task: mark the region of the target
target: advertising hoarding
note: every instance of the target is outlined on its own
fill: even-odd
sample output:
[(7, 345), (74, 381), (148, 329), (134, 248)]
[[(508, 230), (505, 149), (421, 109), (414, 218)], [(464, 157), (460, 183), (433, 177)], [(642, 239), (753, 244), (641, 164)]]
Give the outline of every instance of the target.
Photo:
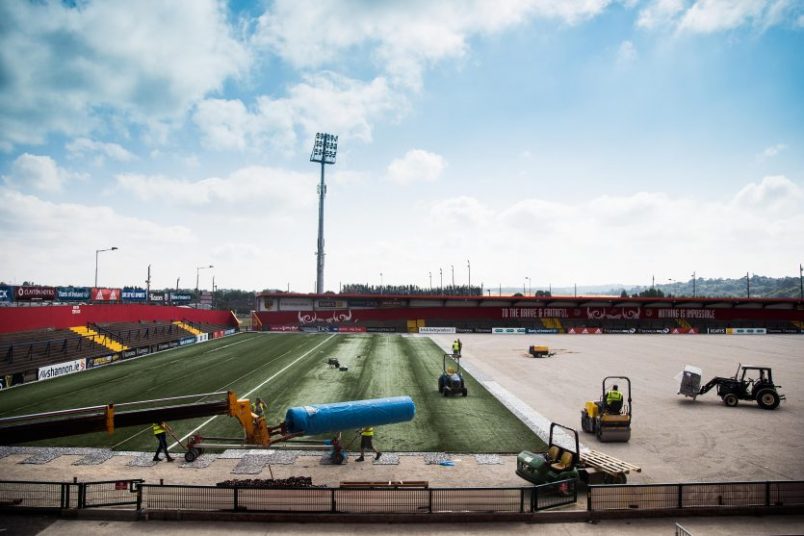
[(58, 287), (56, 290), (56, 296), (57, 300), (62, 302), (73, 301), (90, 301), (90, 289), (86, 287)]
[(44, 367), (38, 368), (38, 380), (42, 380), (73, 373), (83, 371), (86, 369), (86, 359), (79, 359), (71, 361), (55, 364)]
[(15, 287), (14, 296), (15, 301), (54, 301), (56, 297), (56, 290), (54, 287), (36, 286), (21, 286)]

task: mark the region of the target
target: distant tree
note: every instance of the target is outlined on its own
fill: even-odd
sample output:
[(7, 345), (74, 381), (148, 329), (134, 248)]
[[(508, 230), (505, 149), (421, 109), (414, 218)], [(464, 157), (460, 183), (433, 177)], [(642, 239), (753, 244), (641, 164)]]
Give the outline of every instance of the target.
[(622, 289), (620, 296), (622, 298), (628, 298), (629, 296), (625, 289)]
[(523, 295), (522, 293), (518, 292), (514, 294), (513, 293), (513, 297), (522, 297)]

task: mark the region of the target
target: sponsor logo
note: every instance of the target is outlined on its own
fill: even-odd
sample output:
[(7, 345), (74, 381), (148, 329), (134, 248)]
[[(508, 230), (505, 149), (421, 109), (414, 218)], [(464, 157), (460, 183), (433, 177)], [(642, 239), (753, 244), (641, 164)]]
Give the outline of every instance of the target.
[(607, 334), (635, 334), (636, 332), (636, 328), (631, 328), (629, 329), (604, 329), (603, 332)]
[(601, 328), (593, 328), (579, 327), (577, 328), (571, 328), (566, 332), (569, 334), (603, 334)]
[(180, 339), (179, 344), (180, 342), (180, 346), (184, 346), (186, 345), (193, 344), (197, 341), (195, 336), (191, 337), (187, 337)]
[(145, 301), (147, 298), (147, 292), (145, 289), (125, 288), (122, 291), (122, 299), (126, 301)]
[(474, 331), (476, 333), (483, 333), (488, 334), (492, 333), (492, 329), (490, 328), (475, 328)]
[(232, 328), (231, 328), (224, 331), (224, 335), (228, 336), (232, 335), (236, 333), (236, 329)]
[(31, 286), (27, 287), (16, 287), (15, 294), (15, 298), (18, 300), (27, 301), (36, 300), (53, 300), (56, 296), (56, 289), (53, 287), (48, 287)]
[(706, 333), (713, 334), (726, 334), (727, 332), (726, 328), (709, 328)]
[(83, 371), (86, 369), (86, 359), (80, 359), (72, 361), (61, 363), (38, 369), (38, 380), (42, 380), (73, 373)]
[(134, 357), (137, 355), (137, 350), (127, 350), (122, 353), (123, 360), (124, 359), (126, 359)]
[(138, 348), (136, 351), (136, 355), (138, 356), (145, 355), (150, 353), (150, 348), (148, 347), (144, 347), (142, 348)]
[(9, 289), (6, 287), (2, 288), (0, 288), (0, 301), (9, 301)]
[(74, 306), (73, 305), (71, 312), (74, 316), (75, 315), (81, 314), (81, 311), (80, 306), (76, 306), (78, 305)]
[(726, 328), (726, 333), (733, 335), (763, 335), (767, 333), (767, 330), (764, 328)]
[(527, 328), (497, 327), (493, 327), (491, 332), (494, 334), (527, 334)]
[(527, 331), (528, 334), (555, 334), (559, 333), (559, 330), (554, 328), (528, 328)]
[(418, 329), (420, 334), (452, 334), (456, 333), (456, 328), (452, 327), (419, 327)]
[[(393, 327), (366, 327), (366, 332), (381, 333), (395, 333), (396, 329)], [(471, 330), (463, 331), (464, 332), (471, 332)], [(459, 330), (457, 331), (461, 334), (463, 332)]]
[(207, 333), (203, 333), (201, 334), (196, 336), (196, 342), (204, 342), (208, 341), (209, 337), (209, 334)]
[(292, 332), (299, 331), (298, 326), (292, 325), (273, 325), (269, 327), (270, 331), (283, 332)]
[(56, 291), (58, 301), (71, 301), (90, 300), (90, 289), (81, 287), (59, 287)]
[(636, 332), (639, 334), (670, 334), (670, 328), (654, 328), (650, 329), (646, 328), (637, 328)]
[(800, 329), (784, 328), (769, 328), (765, 331), (769, 334), (798, 334), (802, 333)]

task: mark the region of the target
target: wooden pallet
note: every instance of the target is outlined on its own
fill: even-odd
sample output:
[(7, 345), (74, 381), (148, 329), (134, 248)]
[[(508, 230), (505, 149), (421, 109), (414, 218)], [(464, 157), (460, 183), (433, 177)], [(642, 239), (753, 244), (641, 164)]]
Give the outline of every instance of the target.
[(593, 450), (587, 452), (583, 452), (580, 458), (582, 463), (595, 469), (611, 475), (628, 474), (631, 472), (641, 472), (641, 468), (635, 465), (623, 461), (601, 452)]

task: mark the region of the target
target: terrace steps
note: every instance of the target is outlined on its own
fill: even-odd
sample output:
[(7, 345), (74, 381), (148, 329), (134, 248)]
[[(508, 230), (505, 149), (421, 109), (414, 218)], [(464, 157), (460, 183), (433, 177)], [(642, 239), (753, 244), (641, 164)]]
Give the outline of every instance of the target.
[(103, 346), (114, 352), (120, 352), (128, 349), (129, 348), (105, 335), (103, 335), (92, 329), (84, 326), (75, 326), (75, 327), (68, 328), (75, 333), (85, 338), (90, 340), (96, 344)]
[(182, 329), (191, 333), (196, 336), (204, 334), (204, 332), (184, 322), (176, 320), (171, 323)]

